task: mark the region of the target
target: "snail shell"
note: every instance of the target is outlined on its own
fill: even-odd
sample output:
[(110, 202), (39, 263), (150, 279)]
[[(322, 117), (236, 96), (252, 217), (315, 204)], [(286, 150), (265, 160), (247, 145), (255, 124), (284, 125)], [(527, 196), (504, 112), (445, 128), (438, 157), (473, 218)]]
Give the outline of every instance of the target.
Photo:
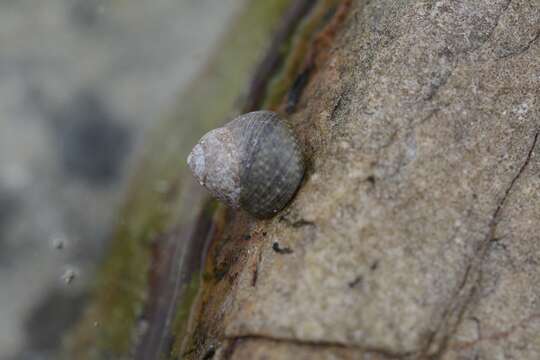
[(268, 111), (257, 111), (242, 115), (220, 128), (207, 132), (193, 149), (188, 158), (188, 164), (198, 181), (217, 198), (234, 208), (241, 208), (258, 217), (269, 217), (281, 210), (293, 197), (302, 179), (305, 167), (303, 157), (291, 130), (275, 113)]

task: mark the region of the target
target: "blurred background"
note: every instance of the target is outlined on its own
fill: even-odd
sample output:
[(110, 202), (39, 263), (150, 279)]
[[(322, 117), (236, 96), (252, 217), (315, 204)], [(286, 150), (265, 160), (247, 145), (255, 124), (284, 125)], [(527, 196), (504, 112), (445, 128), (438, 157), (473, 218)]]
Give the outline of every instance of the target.
[(143, 143), (144, 134), (172, 107), (179, 94), (203, 68), (235, 13), (241, 9), (242, 0), (3, 0), (0, 4), (0, 354), (0, 360), (53, 358), (62, 336), (81, 312), (96, 269), (105, 250), (116, 212), (126, 191), (132, 164)]

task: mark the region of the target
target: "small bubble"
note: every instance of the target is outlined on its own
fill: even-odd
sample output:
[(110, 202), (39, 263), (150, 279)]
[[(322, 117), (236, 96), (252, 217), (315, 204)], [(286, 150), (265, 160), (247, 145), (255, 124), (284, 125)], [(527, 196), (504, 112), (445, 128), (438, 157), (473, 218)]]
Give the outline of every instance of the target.
[(94, 327), (99, 327), (100, 326), (100, 322), (98, 321), (94, 321), (93, 324)]
[(71, 284), (78, 275), (78, 273), (77, 269), (73, 268), (67, 268), (64, 272), (61, 277), (62, 279), (67, 285)]

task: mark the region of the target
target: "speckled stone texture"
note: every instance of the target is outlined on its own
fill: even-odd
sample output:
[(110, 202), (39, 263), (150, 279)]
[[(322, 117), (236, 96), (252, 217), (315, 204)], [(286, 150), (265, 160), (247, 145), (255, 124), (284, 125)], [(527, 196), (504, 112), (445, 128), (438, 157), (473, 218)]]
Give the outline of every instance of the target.
[[(251, 225), (251, 242), (243, 242), (244, 252), (230, 272), (231, 288), (213, 306), (228, 341), (249, 339), (267, 348), (266, 357), (250, 355), (245, 346), (229, 346), (226, 359), (293, 359), (297, 345), (315, 349), (335, 346), (365, 354), (352, 357), (426, 359), (540, 359), (540, 107), (540, 3), (536, 1), (481, 0), (467, 1), (385, 1), (356, 1), (326, 63), (314, 74), (291, 121), (311, 162), (306, 181), (292, 203), (280, 217)], [(274, 242), (291, 251), (284, 253), (273, 249)], [(267, 341), (280, 341), (280, 346), (268, 347)], [(281, 349), (287, 343), (291, 351)]]

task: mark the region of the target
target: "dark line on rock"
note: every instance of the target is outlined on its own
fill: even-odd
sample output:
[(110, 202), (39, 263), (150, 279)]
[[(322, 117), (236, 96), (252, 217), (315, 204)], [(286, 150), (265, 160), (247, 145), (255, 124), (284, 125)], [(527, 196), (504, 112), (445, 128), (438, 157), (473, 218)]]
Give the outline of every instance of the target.
[(252, 287), (255, 287), (257, 283), (258, 277), (258, 266), (256, 265), (254, 270), (253, 272), (252, 283)]
[(363, 277), (364, 276), (360, 275), (353, 280), (348, 283), (348, 285), (350, 288), (354, 288), (355, 287), (363, 282)]
[(307, 226), (316, 226), (314, 222), (307, 220), (303, 219), (295, 220), (294, 221), (290, 219), (284, 215), (283, 215), (279, 217), (279, 222), (283, 222), (288, 225), (294, 228), (299, 228)]
[(257, 283), (258, 279), (259, 271), (259, 264), (261, 263), (262, 259), (262, 251), (263, 250), (259, 249), (257, 259), (255, 264), (255, 268), (253, 272), (252, 283), (252, 287), (255, 287)]
[(454, 344), (451, 348), (458, 351), (468, 349), (473, 347), (477, 345), (478, 343), (486, 341), (494, 341), (506, 338), (513, 334), (516, 331), (527, 326), (530, 323), (534, 321), (540, 320), (540, 314), (532, 314), (532, 315), (511, 326), (506, 330), (496, 332), (490, 335), (485, 337), (481, 336), (476, 340), (472, 341), (466, 341)]
[[(444, 336), (438, 350), (429, 358), (439, 359), (444, 353), (448, 347), (449, 340), (454, 336), (462, 320), (468, 306), (473, 299), (482, 278), (482, 271), (481, 267), (488, 252), (489, 248), (489, 244), (493, 241), (501, 213), (513, 188), (529, 164), (534, 152), (540, 134), (540, 130), (537, 130), (526, 157), (519, 170), (505, 190), (503, 195), (490, 219), (488, 232), (484, 241), (479, 245), (478, 249), (474, 255), (472, 261), (468, 266), (456, 295), (457, 301), (450, 304), (443, 313), (443, 318), (436, 330), (430, 337), (422, 353), (427, 356), (431, 346), (435, 340), (439, 331), (443, 328), (447, 328), (447, 323), (453, 314), (457, 313), (456, 321), (449, 332)], [(461, 296), (458, 295), (465, 288), (469, 293)], [(466, 289), (471, 280), (474, 275), (473, 282), (468, 290)], [(459, 302), (464, 298), (461, 304)]]
[(229, 340), (231, 340), (227, 347), (225, 349), (222, 358), (225, 360), (231, 359), (234, 354), (234, 350), (235, 351), (238, 344), (242, 339), (240, 338), (232, 338)]
[(315, 226), (315, 224), (314, 222), (303, 219), (300, 219), (300, 220), (292, 222), (291, 225), (294, 228), (298, 228), (306, 226)]
[(291, 88), (288, 93), (287, 97), (287, 101), (286, 110), (287, 114), (292, 114), (295, 110), (304, 89), (308, 83), (310, 74), (314, 68), (313, 66), (309, 66), (299, 74), (295, 80)]
[(335, 104), (332, 109), (330, 117), (330, 121), (334, 120), (337, 113), (343, 105), (345, 99), (345, 95), (346, 97), (350, 91), (350, 86), (347, 85), (343, 91), (338, 95), (338, 98)]
[(529, 50), (532, 45), (540, 38), (540, 30), (538, 31), (537, 31), (535, 35), (526, 45), (526, 46), (516, 51), (500, 56), (499, 59), (501, 59), (510, 58), (524, 53)]
[(248, 340), (257, 341), (265, 341), (274, 342), (306, 347), (324, 349), (332, 348), (370, 353), (381, 355), (393, 359), (402, 359), (414, 354), (414, 352), (406, 352), (398, 353), (385, 349), (366, 347), (330, 341), (316, 340), (304, 340), (291, 338), (275, 337), (271, 335), (257, 334), (243, 334), (245, 335), (230, 336), (225, 338), (236, 342)]
[(279, 243), (278, 242), (274, 242), (272, 246), (272, 248), (276, 253), (283, 254), (289, 254), (293, 253), (293, 250), (288, 247), (280, 247)]
[(486, 40), (484, 43), (490, 40), (499, 24), (500, 20), (504, 14), (509, 8), (512, 2), (512, 0), (508, 0), (506, 4), (504, 6), (501, 12), (497, 17), (495, 21), (495, 24), (488, 35)]
[(497, 223), (496, 221), (500, 212), (504, 206), (509, 195), (513, 187), (525, 170), (530, 162), (539, 137), (540, 131), (536, 131), (533, 142), (529, 150), (526, 158), (519, 171), (512, 180), (510, 184), (505, 191), (503, 199), (500, 202), (497, 208), (493, 217), (493, 225), (491, 234), (492, 234), (491, 238), (494, 238), (494, 234)]

